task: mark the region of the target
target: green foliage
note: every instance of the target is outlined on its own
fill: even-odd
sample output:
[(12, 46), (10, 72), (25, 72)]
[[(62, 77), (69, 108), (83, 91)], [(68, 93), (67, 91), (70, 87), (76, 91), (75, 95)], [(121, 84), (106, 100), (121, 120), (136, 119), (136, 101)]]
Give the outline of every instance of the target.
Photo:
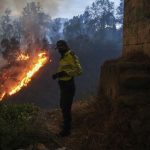
[[(18, 148), (18, 146), (26, 145), (35, 140), (28, 137), (30, 137), (30, 133), (32, 135), (38, 131), (38, 129), (40, 129), (38, 124), (37, 121), (37, 117), (40, 111), (39, 112), (39, 108), (33, 105), (29, 104), (17, 105), (16, 103), (15, 105), (9, 104), (0, 104), (0, 147), (1, 145), (0, 149), (5, 150), (13, 149)], [(37, 128), (36, 126), (37, 124)]]

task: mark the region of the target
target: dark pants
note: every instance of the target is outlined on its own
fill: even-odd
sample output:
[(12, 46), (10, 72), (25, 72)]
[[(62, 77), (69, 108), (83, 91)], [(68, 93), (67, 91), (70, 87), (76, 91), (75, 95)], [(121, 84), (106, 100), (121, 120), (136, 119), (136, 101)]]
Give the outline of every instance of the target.
[(73, 100), (75, 93), (75, 88), (74, 79), (72, 79), (68, 81), (59, 81), (60, 91), (60, 107), (62, 111), (63, 119), (63, 130), (68, 131), (70, 131), (71, 127), (72, 116), (71, 113), (71, 108)]

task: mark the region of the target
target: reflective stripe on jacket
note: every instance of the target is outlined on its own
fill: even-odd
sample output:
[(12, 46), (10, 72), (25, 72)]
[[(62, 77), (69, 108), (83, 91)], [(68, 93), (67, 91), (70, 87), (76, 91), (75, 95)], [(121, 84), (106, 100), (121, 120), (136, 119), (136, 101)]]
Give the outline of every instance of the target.
[(73, 52), (69, 50), (69, 51), (65, 53), (65, 55), (61, 58), (59, 62), (59, 66), (57, 70), (57, 72), (60, 72), (65, 71), (68, 75), (69, 76), (61, 77), (57, 78), (60, 80), (66, 81), (71, 79), (76, 76), (81, 75), (82, 71), (82, 69), (78, 58)]

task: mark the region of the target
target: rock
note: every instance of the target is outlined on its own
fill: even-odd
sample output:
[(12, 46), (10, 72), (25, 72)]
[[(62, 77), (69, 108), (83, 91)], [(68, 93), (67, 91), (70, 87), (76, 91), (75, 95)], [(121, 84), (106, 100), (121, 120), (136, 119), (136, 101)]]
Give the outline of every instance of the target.
[(44, 144), (40, 143), (39, 143), (37, 145), (36, 143), (35, 149), (38, 150), (49, 150)]
[(56, 149), (57, 150), (67, 150), (66, 147), (64, 147)]
[(20, 150), (50, 150), (43, 144), (41, 143), (37, 143), (39, 144), (31, 145), (27, 148), (25, 149), (17, 149)]
[(29, 147), (25, 150), (31, 150), (35, 147), (33, 145), (29, 145)]

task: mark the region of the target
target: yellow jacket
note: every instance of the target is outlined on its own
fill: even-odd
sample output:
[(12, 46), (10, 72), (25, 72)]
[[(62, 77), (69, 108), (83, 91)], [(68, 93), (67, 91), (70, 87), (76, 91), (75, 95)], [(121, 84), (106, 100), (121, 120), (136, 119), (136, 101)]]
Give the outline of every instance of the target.
[(59, 66), (57, 70), (57, 74), (58, 73), (63, 71), (67, 73), (67, 76), (61, 77), (58, 78), (58, 79), (63, 81), (67, 81), (71, 79), (76, 76), (81, 75), (82, 71), (82, 67), (81, 66), (78, 58), (73, 52), (69, 50), (69, 52), (68, 50), (60, 60), (59, 62)]

